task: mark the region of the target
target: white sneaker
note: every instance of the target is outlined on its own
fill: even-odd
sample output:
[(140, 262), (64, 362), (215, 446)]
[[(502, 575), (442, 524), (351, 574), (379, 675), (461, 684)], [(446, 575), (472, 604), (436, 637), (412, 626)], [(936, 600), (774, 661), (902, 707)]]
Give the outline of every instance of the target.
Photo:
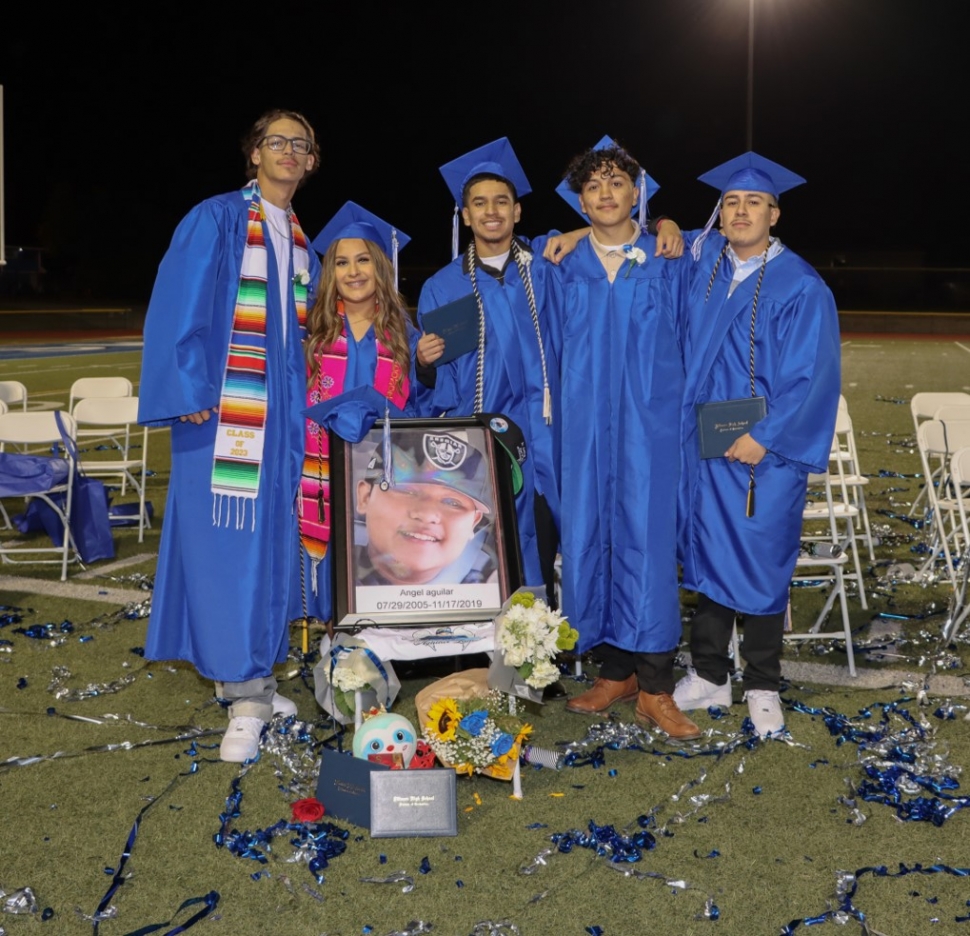
[(258, 754), (260, 739), (265, 722), (261, 719), (254, 717), (241, 716), (232, 718), (222, 740), (220, 748), (220, 759), (225, 762), (242, 763), (253, 758)]
[(745, 694), (751, 720), (758, 735), (763, 738), (779, 734), (784, 730), (784, 720), (779, 693), (768, 690), (749, 690)]
[(274, 695), (272, 701), (272, 712), (274, 716), (281, 715), (285, 718), (297, 714), (297, 706), (295, 702), (277, 692)]
[(712, 706), (718, 706), (725, 709), (730, 708), (732, 701), (730, 678), (724, 685), (718, 685), (701, 677), (693, 668), (689, 668), (686, 676), (679, 680), (674, 688), (673, 697), (676, 704), (683, 711), (708, 708)]

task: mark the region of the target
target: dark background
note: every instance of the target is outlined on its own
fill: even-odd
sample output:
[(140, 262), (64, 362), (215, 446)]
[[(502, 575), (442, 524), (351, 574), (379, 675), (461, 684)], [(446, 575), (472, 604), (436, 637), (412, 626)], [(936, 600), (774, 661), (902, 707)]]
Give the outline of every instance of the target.
[[(626, 145), (662, 187), (649, 206), (691, 228), (703, 225), (717, 196), (695, 176), (746, 150), (748, 0), (601, 0), (595, 3), (323, 2), (310, 5), (161, 5), (110, 10), (90, 5), (55, 14), (49, 5), (7, 7), (0, 20), (0, 79), (5, 91), (6, 244), (42, 249), (43, 277), (24, 280), (7, 271), (5, 292), (43, 289), (48, 298), (144, 302), (177, 220), (198, 200), (243, 184), (239, 139), (261, 112), (277, 105), (302, 111), (317, 130), (324, 162), (294, 202), (304, 226), (312, 237), (347, 198), (361, 203), (415, 238), (402, 256), (405, 296), (414, 303), (423, 277), (450, 259), (451, 200), (436, 167), (499, 136), (509, 136), (534, 189), (523, 201), (523, 234), (575, 226), (579, 220), (552, 191), (570, 157), (609, 133)], [(808, 178), (808, 184), (783, 196), (779, 236), (824, 271), (843, 307), (888, 304), (967, 309), (968, 238), (962, 138), (967, 111), (967, 3), (890, 0), (755, 0), (753, 149)]]

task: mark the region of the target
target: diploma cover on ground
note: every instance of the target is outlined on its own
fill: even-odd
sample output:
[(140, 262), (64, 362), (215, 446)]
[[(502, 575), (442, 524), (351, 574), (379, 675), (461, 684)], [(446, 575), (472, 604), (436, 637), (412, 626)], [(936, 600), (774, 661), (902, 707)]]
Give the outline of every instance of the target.
[(479, 333), (479, 316), (478, 305), (473, 293), (426, 312), (423, 318), (424, 333), (434, 333), (445, 340), (445, 349), (441, 357), (433, 363), (436, 367), (453, 360), (461, 355), (477, 349)]
[(393, 770), (385, 765), (358, 758), (346, 753), (323, 748), (321, 752), (321, 769), (317, 786), (317, 797), (324, 806), (327, 818), (347, 821), (370, 830), (371, 837), (428, 837), (457, 835), (456, 772), (450, 768), (442, 768)]
[(696, 408), (701, 459), (722, 457), (735, 440), (751, 430), (754, 425), (766, 416), (766, 398), (761, 396), (698, 404)]

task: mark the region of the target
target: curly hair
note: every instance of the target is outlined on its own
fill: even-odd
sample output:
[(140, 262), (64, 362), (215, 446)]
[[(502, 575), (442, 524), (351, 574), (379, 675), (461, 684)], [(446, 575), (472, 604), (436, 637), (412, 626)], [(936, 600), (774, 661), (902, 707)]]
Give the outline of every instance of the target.
[(596, 174), (611, 176), (618, 170), (626, 173), (635, 184), (641, 170), (639, 163), (625, 150), (621, 147), (615, 145), (601, 149), (589, 149), (573, 158), (567, 167), (563, 177), (573, 192), (581, 193), (584, 185)]
[(273, 109), (261, 115), (241, 140), (241, 148), (246, 164), (246, 178), (250, 180), (256, 177), (258, 168), (252, 159), (252, 152), (266, 135), (270, 125), (277, 120), (292, 120), (302, 125), (311, 141), (311, 154), (314, 158), (312, 166), (307, 169), (297, 186), (301, 187), (320, 166), (320, 149), (313, 129), (308, 120), (299, 112), (282, 109)]
[[(411, 355), (408, 333), (409, 314), (402, 296), (396, 289), (392, 264), (379, 245), (367, 239), (363, 239), (374, 265), (377, 313), (374, 322), (375, 333), (391, 351), (393, 360), (400, 367), (401, 379), (409, 372)], [(337, 313), (336, 257), (342, 240), (337, 240), (330, 245), (322, 259), (322, 270), (316, 299), (307, 316), (307, 336), (305, 352), (309, 375), (308, 386), (316, 381), (320, 366), (317, 354), (332, 345), (342, 333), (344, 325), (343, 317)], [(391, 390), (400, 389), (400, 383)]]

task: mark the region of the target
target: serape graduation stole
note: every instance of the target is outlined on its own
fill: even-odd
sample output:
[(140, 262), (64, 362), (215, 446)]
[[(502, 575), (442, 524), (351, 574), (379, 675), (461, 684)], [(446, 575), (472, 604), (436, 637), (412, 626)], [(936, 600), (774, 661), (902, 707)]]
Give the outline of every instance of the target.
[[(249, 202), (246, 241), (242, 262), (220, 401), (211, 482), (213, 497), (213, 521), (215, 525), (228, 524), (235, 506), (235, 529), (243, 529), (247, 502), (252, 510), (251, 528), (255, 530), (255, 502), (259, 490), (268, 408), (266, 369), (266, 341), (268, 262), (263, 223), (265, 218), (258, 184), (254, 180), (242, 190), (242, 196)], [(309, 276), (309, 260), (305, 237), (295, 214), (289, 213), (292, 240), (292, 288), (301, 339), (305, 333)], [(290, 270), (280, 270), (281, 278), (290, 277)]]
[[(325, 556), (330, 538), (331, 515), (328, 432), (309, 418), (306, 422), (306, 450), (300, 488), (299, 525), (301, 541), (311, 560), (313, 587), (316, 592), (316, 567)], [(347, 363), (348, 342), (345, 325), (343, 333), (331, 346), (315, 355), (319, 367), (317, 377), (308, 394), (308, 406), (336, 397), (344, 392)], [(393, 359), (391, 350), (377, 339), (377, 363), (372, 386), (402, 410), (408, 400), (410, 387), (408, 376)]]

